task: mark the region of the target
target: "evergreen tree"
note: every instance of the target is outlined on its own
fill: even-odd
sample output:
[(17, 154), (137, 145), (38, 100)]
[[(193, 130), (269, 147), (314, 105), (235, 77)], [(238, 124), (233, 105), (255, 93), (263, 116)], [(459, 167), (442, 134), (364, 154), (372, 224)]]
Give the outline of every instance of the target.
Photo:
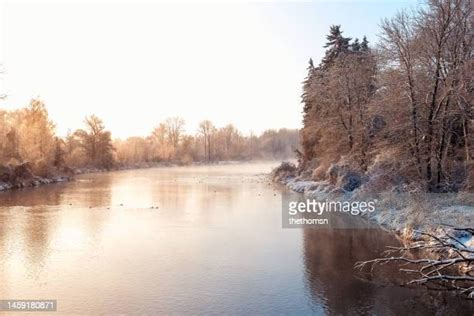
[(366, 36), (364, 36), (362, 41), (360, 45), (360, 50), (364, 52), (370, 51), (369, 50), (369, 45), (368, 47), (369, 42), (370, 41), (368, 41)]
[(306, 116), (309, 111), (311, 107), (310, 94), (309, 96), (310, 87), (314, 77), (315, 73), (315, 69), (314, 64), (312, 59), (310, 57), (309, 62), (309, 64), (307, 68), (308, 73), (306, 77), (303, 82), (303, 86), (302, 103), (304, 104), (303, 109), (303, 117), (307, 117)]
[(355, 52), (359, 52), (361, 48), (361, 45), (358, 38), (357, 39), (356, 37), (351, 45), (351, 50)]
[(324, 59), (323, 57), (321, 67), (325, 68), (331, 65), (334, 61), (341, 53), (349, 50), (351, 38), (342, 36), (342, 32), (340, 25), (331, 25), (329, 34), (326, 36), (327, 42), (324, 46), (324, 48), (327, 48)]

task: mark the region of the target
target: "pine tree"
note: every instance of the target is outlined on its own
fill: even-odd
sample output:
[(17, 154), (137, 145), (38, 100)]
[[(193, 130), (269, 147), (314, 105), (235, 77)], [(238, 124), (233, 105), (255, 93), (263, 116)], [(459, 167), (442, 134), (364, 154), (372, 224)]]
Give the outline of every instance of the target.
[(340, 25), (331, 25), (329, 34), (326, 36), (327, 42), (324, 46), (324, 48), (327, 48), (325, 56), (322, 61), (321, 66), (325, 68), (331, 65), (334, 61), (341, 53), (349, 50), (351, 38), (342, 36), (342, 32)]
[(361, 44), (360, 45), (360, 50), (364, 52), (370, 51), (369, 50), (369, 45), (368, 47), (369, 42), (370, 41), (368, 41), (366, 36), (364, 36)]
[(351, 45), (351, 50), (355, 52), (359, 52), (361, 48), (361, 45), (358, 38), (357, 39), (356, 37)]
[(311, 103), (309, 93), (310, 88), (313, 78), (314, 78), (315, 70), (314, 64), (312, 59), (310, 57), (309, 62), (309, 64), (307, 68), (308, 73), (304, 81), (303, 82), (303, 86), (302, 103), (304, 104), (303, 109), (303, 117), (307, 117), (306, 116), (309, 111), (311, 107)]

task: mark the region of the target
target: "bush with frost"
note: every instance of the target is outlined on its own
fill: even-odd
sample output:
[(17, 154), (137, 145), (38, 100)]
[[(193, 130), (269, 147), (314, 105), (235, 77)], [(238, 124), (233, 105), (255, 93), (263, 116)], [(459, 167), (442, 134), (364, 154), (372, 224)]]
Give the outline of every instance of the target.
[(326, 177), (330, 184), (332, 184), (337, 192), (351, 192), (360, 187), (363, 181), (362, 174), (356, 169), (349, 164), (345, 162), (342, 158), (339, 163), (331, 164), (326, 173)]
[(274, 181), (282, 181), (287, 179), (290, 177), (296, 177), (297, 173), (297, 168), (294, 163), (283, 161), (279, 166), (272, 170), (271, 176)]

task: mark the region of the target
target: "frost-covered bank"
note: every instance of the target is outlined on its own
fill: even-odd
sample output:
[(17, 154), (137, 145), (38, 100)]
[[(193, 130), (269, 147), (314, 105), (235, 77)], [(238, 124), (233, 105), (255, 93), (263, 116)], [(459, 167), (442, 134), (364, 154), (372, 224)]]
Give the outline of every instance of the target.
[(377, 178), (369, 172), (363, 175), (353, 171), (346, 166), (332, 165), (328, 170), (324, 180), (315, 181), (307, 178), (308, 173), (300, 170), (292, 163), (284, 162), (272, 172), (273, 181), (283, 184), (290, 190), (317, 200), (377, 201), (376, 211), (361, 213), (375, 223), (395, 232), (401, 238), (403, 246), (393, 250), (384, 257), (357, 263), (356, 267), (362, 270), (367, 266), (373, 266), (391, 262), (409, 264), (409, 268), (403, 268), (399, 271), (409, 272), (412, 279), (406, 284), (413, 285), (425, 285), (429, 287), (453, 291), (462, 296), (474, 299), (474, 215), (474, 194), (467, 192), (429, 194), (419, 190), (414, 186), (404, 185), (380, 187), (381, 176)]
[[(419, 192), (413, 187), (402, 185), (381, 190), (373, 191), (375, 182), (379, 181), (367, 175), (363, 176), (344, 167), (334, 165), (328, 170), (327, 179), (317, 181), (309, 179), (302, 175), (298, 175), (298, 168), (292, 163), (284, 162), (272, 172), (273, 181), (283, 184), (292, 191), (314, 198), (336, 197), (351, 200), (378, 199), (377, 212), (364, 213), (364, 216), (368, 216), (372, 221), (396, 232), (406, 239), (417, 239), (416, 231), (423, 231), (434, 232), (438, 234), (451, 233), (455, 236), (461, 233), (453, 229), (456, 227), (474, 227), (474, 194), (468, 192), (431, 194)], [(463, 235), (459, 235), (469, 246), (474, 247), (474, 238)]]

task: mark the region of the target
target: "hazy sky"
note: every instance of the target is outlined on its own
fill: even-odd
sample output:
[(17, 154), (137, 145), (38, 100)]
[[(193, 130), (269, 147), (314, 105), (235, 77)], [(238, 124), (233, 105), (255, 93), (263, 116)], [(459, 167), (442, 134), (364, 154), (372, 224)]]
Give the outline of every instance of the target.
[(85, 116), (93, 113), (101, 117), (114, 136), (146, 135), (161, 121), (170, 116), (180, 116), (185, 119), (187, 132), (195, 132), (199, 121), (209, 119), (221, 126), (232, 122), (245, 133), (252, 131), (258, 133), (265, 129), (283, 127), (298, 128), (301, 122), (301, 81), (305, 78), (307, 62), (311, 56), (317, 62), (322, 56), (326, 33), (331, 24), (341, 24), (346, 36), (361, 37), (366, 34), (371, 42), (375, 41), (380, 19), (394, 14), (397, 10), (415, 5), (417, 1), (400, 0), (394, 1), (319, 1), (308, 3), (197, 3), (191, 4), (111, 2), (59, 3), (30, 3), (8, 2), (2, 6), (2, 45), (1, 58), (5, 72), (2, 79), (3, 89), (9, 97), (0, 104), (1, 108), (13, 109), (26, 105), (31, 98), (39, 96), (45, 102), (59, 134), (64, 135), (68, 129), (80, 128)]

